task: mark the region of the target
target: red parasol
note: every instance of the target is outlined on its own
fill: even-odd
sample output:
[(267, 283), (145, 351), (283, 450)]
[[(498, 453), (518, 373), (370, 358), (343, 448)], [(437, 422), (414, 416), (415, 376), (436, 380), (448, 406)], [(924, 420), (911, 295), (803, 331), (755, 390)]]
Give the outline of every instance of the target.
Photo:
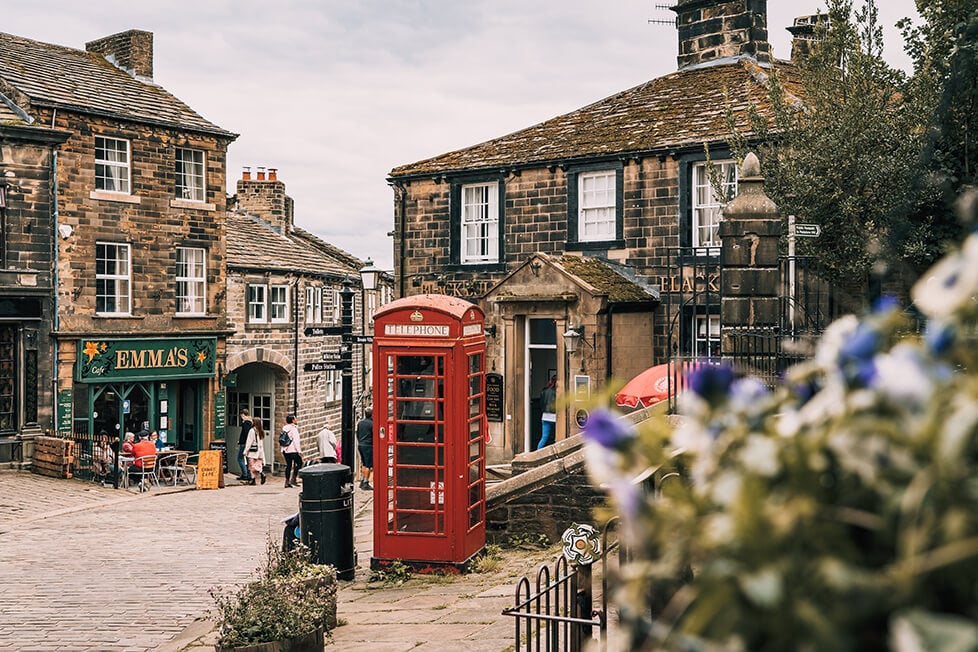
[(632, 408), (647, 407), (669, 398), (670, 365), (666, 363), (651, 367), (640, 373), (627, 383), (615, 396), (616, 406)]

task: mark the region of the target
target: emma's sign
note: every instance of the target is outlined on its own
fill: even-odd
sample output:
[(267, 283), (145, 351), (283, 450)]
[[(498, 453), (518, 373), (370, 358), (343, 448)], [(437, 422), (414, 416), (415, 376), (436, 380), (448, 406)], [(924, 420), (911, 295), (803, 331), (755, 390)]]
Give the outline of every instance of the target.
[(77, 366), (77, 379), (84, 382), (104, 382), (116, 380), (150, 380), (170, 378), (201, 378), (215, 376), (216, 338), (183, 338), (181, 339), (137, 340), (89, 339), (78, 341)]

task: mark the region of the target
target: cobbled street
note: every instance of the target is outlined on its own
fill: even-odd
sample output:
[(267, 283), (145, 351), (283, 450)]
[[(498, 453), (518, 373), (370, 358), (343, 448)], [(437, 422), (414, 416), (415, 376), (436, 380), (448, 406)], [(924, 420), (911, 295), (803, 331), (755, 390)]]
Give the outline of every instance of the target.
[(153, 650), (178, 635), (214, 605), (207, 590), (246, 581), (264, 557), (266, 537), (281, 542), (281, 519), (298, 510), (298, 489), (283, 489), (280, 477), (263, 486), (231, 486), (221, 490), (157, 490), (141, 495), (77, 480), (61, 480), (3, 470), (0, 481), (0, 650)]

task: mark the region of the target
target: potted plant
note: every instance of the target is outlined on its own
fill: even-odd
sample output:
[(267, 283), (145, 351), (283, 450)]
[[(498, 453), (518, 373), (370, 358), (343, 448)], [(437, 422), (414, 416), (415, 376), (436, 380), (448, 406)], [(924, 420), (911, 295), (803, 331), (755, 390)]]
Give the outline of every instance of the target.
[(269, 540), (267, 547), (266, 562), (258, 569), (256, 579), (230, 592), (211, 590), (216, 606), (219, 637), (215, 648), (220, 652), (302, 652), (323, 649), (325, 638), (336, 625), (336, 573), (333, 567), (311, 563), (308, 548), (300, 545), (289, 551), (282, 551)]

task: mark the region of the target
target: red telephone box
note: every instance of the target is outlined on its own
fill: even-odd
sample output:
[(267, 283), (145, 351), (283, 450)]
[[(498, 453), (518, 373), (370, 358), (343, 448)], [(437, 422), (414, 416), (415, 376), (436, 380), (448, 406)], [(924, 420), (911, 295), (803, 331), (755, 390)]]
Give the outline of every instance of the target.
[(468, 561), (485, 545), (485, 366), (486, 348), (483, 311), (476, 305), (461, 299), (440, 295), (418, 295), (394, 301), (374, 313), (373, 361), (375, 466), (374, 471), (374, 543), (371, 567), (378, 570), (396, 559), (422, 572), (449, 569), (464, 571)]

